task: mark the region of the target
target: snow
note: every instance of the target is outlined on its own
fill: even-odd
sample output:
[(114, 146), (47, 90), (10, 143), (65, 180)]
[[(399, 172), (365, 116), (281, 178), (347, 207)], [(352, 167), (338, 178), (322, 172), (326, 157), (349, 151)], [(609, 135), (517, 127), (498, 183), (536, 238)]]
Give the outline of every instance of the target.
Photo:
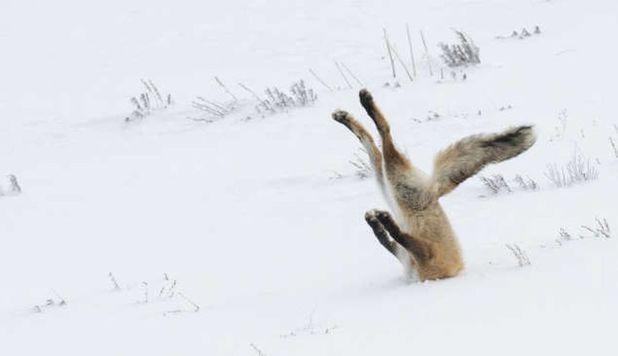
[[(378, 1), (228, 1), (217, 3), (182, 1), (110, 1), (98, 3), (59, 1), (3, 1), (0, 5), (0, 175), (15, 174), (23, 192), (0, 196), (0, 355), (256, 355), (497, 354), (550, 353), (615, 355), (613, 323), (618, 315), (618, 255), (616, 202), (618, 163), (608, 139), (618, 140), (615, 98), (617, 51), (604, 40), (617, 31), (618, 4), (612, 1), (465, 0)], [(481, 175), (529, 176), (539, 183), (541, 189), (492, 195), (475, 176), (441, 200), (460, 241), (467, 265), (463, 274), (453, 279), (420, 283), (405, 279), (401, 265), (381, 247), (362, 218), (367, 210), (387, 207), (372, 179), (357, 179), (350, 161), (361, 144), (329, 115), (337, 108), (348, 110), (372, 132), (376, 132), (357, 101), (358, 86), (348, 90), (332, 61), (344, 62), (369, 88), (390, 121), (396, 142), (418, 166), (429, 172), (435, 152), (467, 134), (497, 131), (515, 124), (534, 124), (540, 139), (532, 149), (513, 160), (485, 168)], [(243, 83), (257, 92), (274, 85), (284, 89), (301, 78), (319, 94), (316, 104), (261, 118), (253, 113), (253, 103), (213, 124), (186, 119), (202, 115), (189, 105), (195, 95), (222, 102), (229, 99), (212, 77), (217, 76), (245, 103), (253, 99), (235, 83)], [(465, 30), (481, 49), (481, 65), (465, 69), (467, 80), (451, 79), (449, 70), (439, 84), (439, 42), (454, 42), (453, 28)], [(564, 164), (577, 152), (589, 157), (599, 170), (599, 179), (565, 188), (555, 188), (544, 175), (548, 164)], [(175, 98), (176, 105), (135, 122), (123, 122), (132, 110), (127, 100), (142, 90), (139, 78), (149, 78)], [(392, 79), (381, 31), (384, 26), (404, 60), (409, 61), (405, 25), (410, 24), (419, 78), (412, 84), (398, 67), (400, 88), (382, 86)], [(594, 226), (596, 217), (607, 219), (613, 238), (594, 237), (580, 226)], [(525, 26), (530, 31), (538, 24), (543, 33), (524, 39), (497, 39)], [(504, 244), (518, 244), (532, 261), (522, 268)], [(430, 78), (418, 31), (426, 34), (435, 75)], [(329, 92), (307, 72), (310, 68), (338, 90)], [(571, 241), (557, 241), (561, 227), (575, 236)], [(424, 121), (432, 111), (441, 115), (437, 120)], [(0, 185), (5, 193), (11, 185), (6, 177)], [(115, 291), (110, 271), (121, 288)]]

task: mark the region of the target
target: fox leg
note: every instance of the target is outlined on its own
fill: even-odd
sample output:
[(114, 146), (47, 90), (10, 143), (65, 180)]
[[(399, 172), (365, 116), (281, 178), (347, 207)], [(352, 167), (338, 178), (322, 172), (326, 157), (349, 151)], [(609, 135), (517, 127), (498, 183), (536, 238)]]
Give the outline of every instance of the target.
[(390, 127), (384, 116), (378, 107), (376, 106), (372, 96), (366, 89), (362, 89), (359, 93), (360, 102), (368, 114), (374, 122), (382, 140), (382, 146), (386, 168), (394, 166), (400, 166), (404, 168), (410, 167), (411, 165), (407, 158), (401, 153), (397, 149), (394, 144), (390, 131)]
[(389, 252), (399, 259), (400, 249), (401, 248), (396, 241), (393, 240), (389, 237), (387, 232), (381, 222), (377, 218), (374, 211), (370, 211), (365, 214), (365, 219), (366, 221), (373, 231), (376, 237), (382, 246), (386, 248)]
[(375, 211), (369, 212), (378, 220), (381, 225), (390, 235), (396, 242), (412, 254), (413, 257), (418, 260), (428, 260), (433, 257), (433, 253), (430, 242), (420, 239), (402, 231), (389, 213), (386, 211), (373, 210)]
[(423, 210), (434, 200), (427, 186), (426, 178), (422, 172), (413, 166), (406, 156), (397, 149), (392, 138), (389, 124), (380, 110), (375, 103), (371, 94), (365, 88), (359, 92), (360, 102), (374, 122), (382, 140), (382, 148), (384, 163), (384, 169), (394, 195), (399, 205), (405, 210)]
[(383, 159), (382, 154), (376, 145), (374, 140), (370, 133), (350, 114), (348, 112), (341, 110), (337, 110), (332, 115), (333, 119), (347, 127), (360, 141), (369, 156), (371, 164), (373, 168), (381, 190), (385, 198), (388, 198), (384, 182), (384, 178), (382, 165)]

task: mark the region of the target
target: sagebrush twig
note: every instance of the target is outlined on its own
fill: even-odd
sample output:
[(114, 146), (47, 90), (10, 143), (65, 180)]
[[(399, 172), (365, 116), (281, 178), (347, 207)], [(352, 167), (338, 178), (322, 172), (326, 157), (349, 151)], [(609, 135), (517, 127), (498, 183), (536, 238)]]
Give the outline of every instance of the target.
[(214, 78), (217, 83), (218, 83), (220, 87), (222, 87), (225, 92), (235, 101), (238, 101), (237, 97), (229, 90), (217, 76), (214, 77)]
[(309, 71), (316, 80), (330, 91), (332, 92), (333, 91), (331, 87), (327, 84), (311, 69), (309, 69)]
[(516, 244), (506, 244), (506, 246), (516, 258), (518, 262), (519, 267), (524, 267), (522, 266), (530, 265), (531, 263), (526, 253)]
[(410, 25), (406, 24), (406, 31), (410, 54), (412, 66), (414, 77), (418, 76), (417, 75), (416, 66), (415, 61), (413, 48), (411, 38), (409, 26)]
[(360, 87), (364, 87), (364, 84), (358, 78), (344, 63), (340, 63), (343, 67), (354, 80), (358, 83)]
[(425, 51), (427, 59), (428, 67), (430, 75), (431, 76), (433, 76), (433, 71), (431, 63), (431, 60), (428, 48), (423, 31), (421, 29), (420, 31), (420, 35)]
[(388, 54), (389, 57), (392, 70), (392, 75), (394, 80), (396, 80), (396, 72), (394, 62), (391, 45), (390, 44), (387, 33), (385, 28), (383, 28), (383, 31), (384, 39)]
[(348, 89), (352, 89), (352, 86), (347, 78), (344, 73), (341, 67), (338, 62), (334, 62), (340, 74), (346, 83), (346, 84), (348, 87)]

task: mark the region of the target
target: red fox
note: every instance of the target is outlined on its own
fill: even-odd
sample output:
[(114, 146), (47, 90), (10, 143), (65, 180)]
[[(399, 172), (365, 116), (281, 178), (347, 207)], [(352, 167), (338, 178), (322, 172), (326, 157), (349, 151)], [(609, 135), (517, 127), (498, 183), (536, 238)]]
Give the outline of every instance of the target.
[(433, 175), (427, 176), (412, 164), (409, 159), (396, 148), (391, 135), (389, 125), (368, 90), (362, 89), (359, 94), (361, 104), (376, 125), (382, 142), (382, 152), (376, 145), (373, 138), (362, 125), (346, 111), (338, 110), (332, 114), (333, 119), (347, 127), (360, 141), (368, 154), (381, 191), (393, 209), (396, 220), (388, 211), (370, 210), (365, 215), (365, 219), (380, 243), (401, 262), (409, 273), (416, 273), (421, 281), (454, 277), (462, 270), (464, 266), (458, 241), (438, 200), (442, 196), (450, 192), (461, 183), (478, 172), (487, 164), (500, 162), (515, 157), (528, 149), (535, 143), (536, 139), (532, 126), (522, 126), (511, 128), (499, 133), (474, 135), (462, 139), (438, 153), (435, 159)]

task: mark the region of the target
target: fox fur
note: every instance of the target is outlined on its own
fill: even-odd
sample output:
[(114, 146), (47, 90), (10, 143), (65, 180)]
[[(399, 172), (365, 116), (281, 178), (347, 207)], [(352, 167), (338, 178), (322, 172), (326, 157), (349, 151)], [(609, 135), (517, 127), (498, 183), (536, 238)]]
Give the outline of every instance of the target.
[(361, 142), (369, 156), (380, 190), (393, 209), (395, 218), (388, 211), (370, 210), (365, 215), (365, 219), (380, 243), (401, 262), (408, 273), (416, 273), (420, 281), (454, 277), (463, 270), (464, 265), (458, 241), (439, 202), (439, 198), (455, 189), (458, 185), (480, 171), (485, 165), (499, 162), (515, 157), (528, 149), (535, 143), (536, 139), (532, 126), (522, 126), (510, 128), (500, 133), (482, 134), (466, 137), (439, 152), (435, 158), (433, 174), (429, 177), (413, 165), (408, 158), (397, 149), (393, 141), (388, 122), (378, 107), (369, 91), (362, 89), (359, 94), (361, 104), (374, 123), (380, 136), (382, 147), (381, 151), (369, 132), (351, 115), (347, 111), (337, 110), (332, 115), (333, 119), (347, 127)]

